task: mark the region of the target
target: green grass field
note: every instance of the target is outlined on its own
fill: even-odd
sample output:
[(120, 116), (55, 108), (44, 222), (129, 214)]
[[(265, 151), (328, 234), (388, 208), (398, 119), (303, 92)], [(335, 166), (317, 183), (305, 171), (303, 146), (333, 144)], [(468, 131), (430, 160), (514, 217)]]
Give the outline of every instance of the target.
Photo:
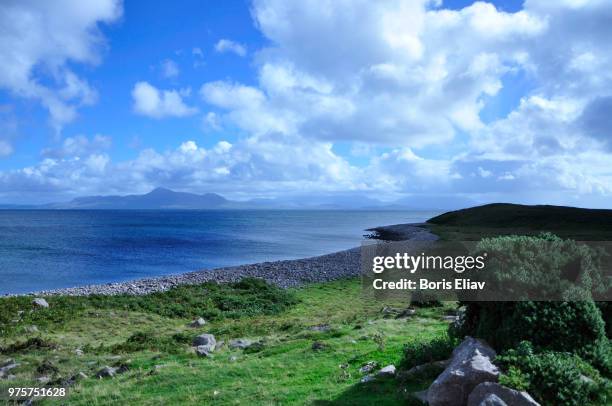
[[(37, 376), (48, 375), (58, 382), (83, 371), (89, 378), (80, 380), (70, 389), (69, 404), (95, 405), (118, 404), (318, 404), (323, 405), (396, 404), (404, 399), (407, 392), (427, 388), (429, 380), (410, 382), (401, 388), (393, 378), (363, 384), (359, 382), (363, 376), (357, 369), (372, 359), (382, 366), (400, 363), (404, 344), (423, 342), (446, 335), (447, 323), (441, 318), (448, 307), (418, 309), (416, 315), (408, 319), (384, 318), (381, 307), (399, 303), (384, 303), (365, 296), (357, 279), (314, 285), (286, 292), (261, 286), (239, 286), (199, 285), (139, 298), (125, 296), (82, 298), (48, 297), (50, 308), (33, 310), (29, 298), (0, 298), (0, 319), (2, 330), (0, 362), (7, 358), (14, 358), (21, 365), (10, 372), (17, 376), (13, 381), (0, 381), (3, 386), (42, 386), (34, 381)], [(214, 358), (198, 358), (190, 348), (190, 339), (204, 332), (214, 334), (219, 341), (247, 337), (265, 343), (259, 351), (230, 350), (226, 345), (214, 352)], [(129, 370), (112, 378), (98, 379), (93, 376), (102, 366), (128, 364)], [(211, 323), (199, 328), (191, 328), (186, 325), (198, 313), (207, 313)], [(309, 327), (328, 323), (330, 331), (313, 331)], [(36, 325), (40, 332), (26, 333), (28, 325)], [(313, 342), (319, 342), (322, 349), (313, 350)], [(80, 357), (75, 354), (77, 347), (85, 352)], [(50, 399), (41, 404), (53, 404)]]

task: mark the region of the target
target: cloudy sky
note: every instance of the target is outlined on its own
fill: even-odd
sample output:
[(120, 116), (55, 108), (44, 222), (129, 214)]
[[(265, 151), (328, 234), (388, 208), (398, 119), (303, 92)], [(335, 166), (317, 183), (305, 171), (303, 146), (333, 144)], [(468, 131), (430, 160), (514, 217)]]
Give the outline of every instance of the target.
[(199, 193), (216, 192), (235, 199), (296, 195), (357, 194), (389, 200), (465, 198), (475, 202), (503, 201), (612, 207), (612, 2), (605, 0), (540, 0), (484, 2), (407, 0), (326, 0), (289, 2), (284, 0), (147, 2), (108, 0), (29, 0), (3, 0), (0, 9), (0, 203), (38, 203), (63, 200), (82, 195), (142, 193), (158, 186)]

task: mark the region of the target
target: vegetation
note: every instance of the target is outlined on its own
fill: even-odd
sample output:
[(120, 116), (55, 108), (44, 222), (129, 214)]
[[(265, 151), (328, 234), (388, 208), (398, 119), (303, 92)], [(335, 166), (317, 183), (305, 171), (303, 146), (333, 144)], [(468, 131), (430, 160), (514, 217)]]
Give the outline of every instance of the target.
[(506, 369), (506, 374), (501, 377), (500, 382), (505, 385), (521, 390), (525, 390), (545, 405), (572, 405), (579, 406), (593, 404), (605, 404), (610, 390), (609, 381), (601, 377), (598, 371), (576, 355), (565, 352), (544, 351), (539, 353), (535, 352), (530, 342), (524, 340), (517, 347), (496, 358), (496, 362)]
[[(9, 357), (21, 364), (10, 372), (17, 377), (11, 381), (0, 381), (0, 385), (25, 386), (42, 385), (33, 379), (44, 374), (52, 379), (49, 385), (61, 383), (82, 371), (90, 378), (78, 380), (70, 390), (69, 404), (83, 405), (130, 404), (245, 404), (394, 405), (405, 401), (406, 393), (427, 388), (433, 378), (410, 381), (404, 386), (391, 379), (362, 383), (359, 368), (369, 361), (376, 361), (380, 367), (391, 364), (399, 365), (405, 344), (416, 346), (445, 336), (448, 323), (441, 318), (453, 305), (419, 309), (416, 315), (407, 319), (385, 318), (381, 310), (385, 306), (404, 306), (398, 302), (381, 302), (365, 296), (359, 280), (344, 280), (285, 291), (254, 281), (240, 284), (187, 286), (156, 294), (139, 297), (120, 296), (101, 298), (71, 297), (47, 297), (49, 309), (32, 309), (31, 298), (0, 298), (2, 362)], [(227, 344), (214, 351), (214, 358), (198, 358), (190, 348), (191, 340), (200, 333), (211, 333), (224, 342), (237, 338), (248, 338), (260, 344), (246, 351), (229, 349)], [(94, 374), (106, 365), (119, 367), (126, 371), (113, 378), (95, 379)], [(210, 322), (200, 328), (187, 327), (188, 323), (206, 311)], [(26, 326), (37, 325), (39, 332), (27, 332)], [(42, 404), (66, 403), (49, 399)], [(82, 349), (83, 355), (75, 355), (76, 349)], [(205, 300), (208, 294), (219, 299)], [(313, 349), (315, 341), (322, 344)]]

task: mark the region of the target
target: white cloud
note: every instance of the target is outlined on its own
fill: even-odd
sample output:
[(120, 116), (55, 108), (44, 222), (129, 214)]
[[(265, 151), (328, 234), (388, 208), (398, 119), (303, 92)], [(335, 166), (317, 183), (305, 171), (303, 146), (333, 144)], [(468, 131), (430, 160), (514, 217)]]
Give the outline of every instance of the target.
[(161, 66), (162, 75), (166, 78), (170, 79), (178, 77), (178, 76), (180, 72), (178, 65), (175, 61), (169, 59), (165, 59), (167, 60), (162, 61)]
[(68, 137), (63, 140), (62, 145), (58, 148), (47, 148), (43, 150), (41, 155), (45, 157), (57, 158), (66, 157), (77, 157), (106, 150), (110, 148), (112, 143), (111, 137), (98, 134), (90, 138), (84, 135), (80, 135), (73, 137)]
[(16, 96), (38, 100), (49, 111), (51, 124), (59, 132), (63, 126), (75, 118), (79, 105), (94, 103), (97, 94), (84, 79), (77, 77), (67, 63), (78, 63), (97, 64), (100, 59), (100, 53), (104, 46), (104, 39), (98, 28), (99, 23), (112, 23), (122, 15), (121, 3), (117, 0), (96, 0), (85, 2), (74, 0), (61, 0), (56, 2), (34, 1), (5, 1), (0, 4), (0, 57), (0, 88), (6, 89)]
[(182, 98), (190, 93), (174, 90), (159, 90), (147, 82), (137, 82), (132, 91), (132, 96), (134, 104), (133, 107), (136, 113), (158, 119), (168, 117), (183, 117), (192, 115), (197, 113), (197, 108), (186, 105)]
[(239, 43), (226, 39), (220, 39), (215, 45), (215, 51), (221, 53), (230, 52), (242, 57), (246, 56), (247, 51), (245, 46)]

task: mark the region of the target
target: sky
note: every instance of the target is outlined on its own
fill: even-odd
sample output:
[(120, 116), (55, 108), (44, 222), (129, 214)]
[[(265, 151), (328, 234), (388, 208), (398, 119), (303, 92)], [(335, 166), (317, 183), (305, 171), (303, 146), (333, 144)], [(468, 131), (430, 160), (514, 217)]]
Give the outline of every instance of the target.
[(282, 0), (157, 2), (105, 0), (57, 0), (52, 2), (3, 0), (0, 9), (0, 203), (46, 203), (87, 195), (145, 193), (156, 187), (198, 193), (215, 192), (234, 199), (337, 195), (426, 202), (456, 199), (474, 203), (503, 202), (574, 205), (584, 207), (612, 207), (612, 39), (612, 2), (605, 0), (536, 0), (491, 2), (415, 0), (326, 0), (290, 2)]

